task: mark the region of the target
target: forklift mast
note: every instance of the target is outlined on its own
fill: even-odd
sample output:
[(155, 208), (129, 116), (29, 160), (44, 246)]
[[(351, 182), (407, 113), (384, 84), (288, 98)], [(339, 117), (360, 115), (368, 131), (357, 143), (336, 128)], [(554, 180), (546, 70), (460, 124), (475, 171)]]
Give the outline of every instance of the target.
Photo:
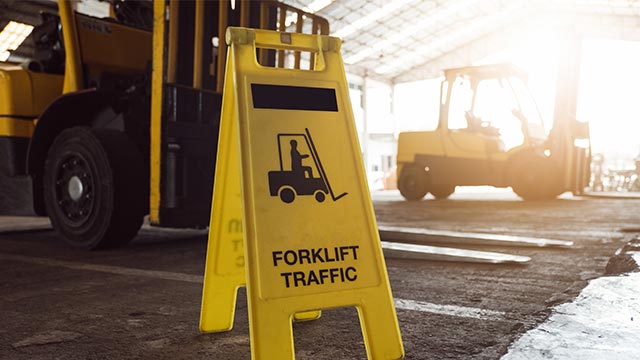
[[(236, 26), (327, 35), (330, 27), (325, 19), (276, 1), (194, 1), (156, 0), (154, 5), (153, 50), (153, 68), (151, 89), (150, 196), (150, 220), (152, 224), (171, 227), (206, 227), (209, 223), (210, 206), (215, 165), (227, 46), (225, 36), (227, 26)], [(256, 60), (263, 66), (284, 67), (287, 54), (282, 51), (259, 49)], [(301, 68), (301, 53), (293, 52), (293, 68)]]
[(564, 164), (563, 169), (566, 188), (571, 190), (575, 194), (582, 194), (585, 187), (589, 185), (590, 178), (591, 148), (589, 123), (576, 120), (581, 57), (582, 38), (572, 31), (568, 31), (563, 34), (562, 41), (566, 44), (561, 48), (565, 51), (560, 54), (556, 88), (556, 97), (553, 124), (549, 137), (548, 144), (551, 153), (551, 157)]

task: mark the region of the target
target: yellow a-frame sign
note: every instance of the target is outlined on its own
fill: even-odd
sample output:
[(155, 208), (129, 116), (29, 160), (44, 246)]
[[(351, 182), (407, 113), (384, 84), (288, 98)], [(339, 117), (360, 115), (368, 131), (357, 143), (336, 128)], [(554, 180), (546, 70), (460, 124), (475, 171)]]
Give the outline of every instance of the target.
[[(292, 323), (293, 316), (312, 318), (321, 309), (354, 306), (358, 309), (368, 357), (375, 359), (399, 359), (404, 353), (383, 256), (366, 182), (340, 52), (340, 39), (330, 37), (237, 28), (229, 28), (227, 32), (228, 54), (210, 232), (200, 328), (204, 331), (230, 330), (233, 319), (236, 289), (246, 281), (252, 354), (253, 359), (294, 359)], [(313, 71), (263, 67), (256, 62), (256, 48), (264, 48), (312, 52), (315, 65)]]
[[(214, 187), (207, 254), (200, 325), (201, 333), (230, 331), (233, 327), (237, 290), (246, 284), (244, 252), (244, 237), (242, 223), (242, 202), (240, 184), (240, 174), (237, 135), (237, 105), (231, 96), (234, 92), (232, 74), (228, 70), (225, 81), (224, 95), (222, 114), (226, 120), (221, 122), (218, 157), (216, 164), (216, 179)], [(312, 320), (320, 317), (320, 311), (295, 313), (295, 320), (299, 321)]]

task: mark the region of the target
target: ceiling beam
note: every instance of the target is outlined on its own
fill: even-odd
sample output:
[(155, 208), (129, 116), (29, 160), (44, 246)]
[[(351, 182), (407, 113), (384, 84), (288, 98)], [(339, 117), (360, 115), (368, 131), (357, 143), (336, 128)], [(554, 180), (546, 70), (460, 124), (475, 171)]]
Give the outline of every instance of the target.
[(541, 26), (563, 29), (572, 28), (577, 34), (587, 37), (601, 37), (613, 39), (632, 41), (640, 41), (640, 15), (623, 15), (587, 13), (569, 14), (550, 13), (546, 11), (540, 11), (527, 14), (525, 23), (518, 21), (480, 37), (472, 39), (458, 47), (426, 62), (413, 67), (390, 79), (394, 83), (400, 83), (433, 78), (441, 76), (444, 69), (470, 65), (493, 53), (520, 45), (527, 31), (532, 31)]

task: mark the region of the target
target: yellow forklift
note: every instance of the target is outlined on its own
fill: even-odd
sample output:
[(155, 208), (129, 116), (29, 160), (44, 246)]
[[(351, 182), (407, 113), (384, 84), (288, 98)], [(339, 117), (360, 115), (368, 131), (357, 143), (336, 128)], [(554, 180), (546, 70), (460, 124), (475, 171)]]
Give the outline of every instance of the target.
[(441, 84), (441, 101), (438, 129), (430, 131), (403, 132), (399, 134), (397, 164), (398, 187), (402, 195), (408, 200), (420, 200), (429, 192), (437, 199), (443, 199), (452, 194), (457, 186), (491, 185), (497, 187), (510, 187), (524, 200), (551, 199), (568, 190), (580, 194), (589, 181), (590, 146), (588, 125), (568, 116), (555, 121), (553, 129), (547, 135), (537, 106), (527, 88), (527, 74), (512, 64), (493, 64), (444, 70), (445, 78)]
[[(75, 247), (93, 249), (123, 245), (136, 236), (146, 214), (155, 226), (205, 228), (209, 222), (226, 54), (225, 32), (228, 25), (328, 35), (330, 27), (325, 19), (276, 1), (189, 1), (167, 0), (144, 1), (110, 0), (110, 17), (99, 18), (75, 12), (71, 0), (58, 0), (57, 12), (43, 13), (27, 41), (33, 42), (33, 56), (21, 63), (0, 63), (0, 177), (3, 214), (36, 214), (49, 216), (55, 229), (66, 242)], [(302, 68), (305, 59), (302, 53), (260, 49), (256, 61), (265, 66)]]

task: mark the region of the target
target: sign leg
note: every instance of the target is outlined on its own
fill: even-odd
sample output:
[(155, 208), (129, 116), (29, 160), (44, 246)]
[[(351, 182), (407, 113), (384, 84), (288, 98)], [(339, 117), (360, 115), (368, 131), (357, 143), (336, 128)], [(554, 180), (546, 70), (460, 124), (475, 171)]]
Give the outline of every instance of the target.
[(238, 288), (227, 283), (221, 281), (211, 283), (216, 284), (216, 288), (212, 289), (208, 288), (205, 283), (204, 296), (203, 304), (208, 304), (202, 307), (201, 313), (200, 326), (200, 331), (204, 333), (230, 331), (233, 327), (237, 294)]
[(257, 360), (266, 360), (279, 359), (284, 360), (291, 359), (295, 359), (293, 336), (292, 321), (293, 316), (289, 313), (283, 312), (281, 308), (272, 308), (266, 307), (254, 309), (258, 316), (249, 316), (252, 348), (252, 359)]
[(398, 329), (397, 318), (394, 309), (394, 305), (388, 301), (389, 296), (385, 294), (372, 294), (366, 298), (368, 301), (366, 305), (357, 306), (365, 345), (369, 359), (403, 359), (404, 353), (400, 333), (395, 331), (390, 331), (388, 324), (395, 324), (395, 328)]

